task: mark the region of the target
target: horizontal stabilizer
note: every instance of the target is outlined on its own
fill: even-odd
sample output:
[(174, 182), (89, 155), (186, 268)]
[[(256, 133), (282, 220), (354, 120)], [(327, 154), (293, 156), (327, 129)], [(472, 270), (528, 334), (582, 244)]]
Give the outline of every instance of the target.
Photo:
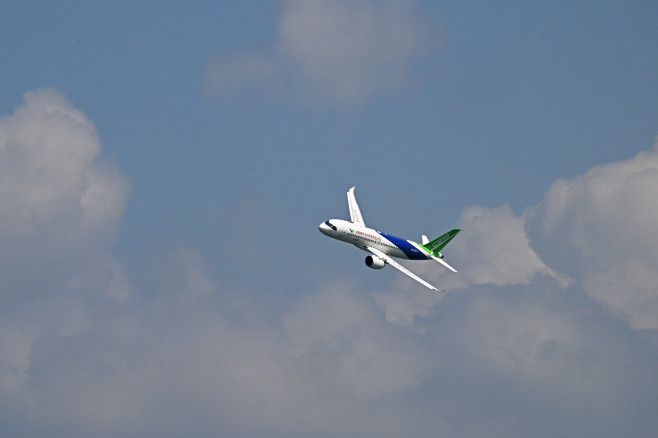
[(441, 258), (434, 256), (431, 258), (444, 266), (453, 272), (458, 273), (458, 271), (448, 264), (446, 261)]

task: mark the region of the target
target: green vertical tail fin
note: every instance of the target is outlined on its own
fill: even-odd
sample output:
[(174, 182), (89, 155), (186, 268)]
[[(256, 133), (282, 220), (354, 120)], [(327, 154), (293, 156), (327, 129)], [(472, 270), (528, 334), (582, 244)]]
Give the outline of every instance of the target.
[(434, 256), (438, 256), (438, 253), (462, 230), (458, 229), (454, 229), (437, 238), (424, 245)]

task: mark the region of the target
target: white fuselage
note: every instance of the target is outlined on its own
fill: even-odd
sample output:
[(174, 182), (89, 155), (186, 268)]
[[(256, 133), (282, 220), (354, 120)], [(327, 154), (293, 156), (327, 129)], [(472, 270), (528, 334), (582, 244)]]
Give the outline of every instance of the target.
[(368, 247), (375, 248), (391, 256), (403, 259), (420, 260), (426, 260), (431, 257), (423, 248), (416, 243), (380, 232), (373, 229), (356, 225), (354, 223), (339, 219), (331, 219), (319, 225), (319, 230), (324, 234), (328, 236), (354, 245), (363, 250), (368, 251)]

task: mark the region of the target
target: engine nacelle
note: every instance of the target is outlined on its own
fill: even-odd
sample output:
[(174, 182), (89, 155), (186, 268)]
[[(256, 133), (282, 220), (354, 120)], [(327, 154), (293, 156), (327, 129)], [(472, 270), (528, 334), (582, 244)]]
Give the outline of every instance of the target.
[(385, 265), (385, 261), (377, 257), (370, 255), (365, 258), (365, 263), (369, 268), (374, 269), (382, 269)]

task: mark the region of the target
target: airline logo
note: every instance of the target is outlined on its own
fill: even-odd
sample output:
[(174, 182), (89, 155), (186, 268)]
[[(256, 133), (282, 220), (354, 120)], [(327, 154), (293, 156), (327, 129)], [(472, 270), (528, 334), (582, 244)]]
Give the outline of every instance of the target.
[(366, 238), (378, 241), (381, 241), (381, 237), (380, 236), (376, 236), (369, 233), (367, 233), (360, 231), (352, 229), (349, 231), (360, 236), (362, 236)]

